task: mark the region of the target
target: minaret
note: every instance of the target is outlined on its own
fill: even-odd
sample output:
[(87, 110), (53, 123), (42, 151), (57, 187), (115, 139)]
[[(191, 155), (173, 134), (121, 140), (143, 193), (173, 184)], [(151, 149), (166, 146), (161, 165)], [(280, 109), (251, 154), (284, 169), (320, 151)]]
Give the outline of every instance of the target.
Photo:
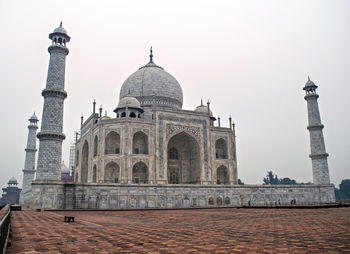
[(307, 81), (303, 90), (305, 90), (306, 94), (304, 98), (307, 102), (308, 118), (308, 129), (310, 134), (310, 138), (311, 154), (308, 156), (312, 159), (313, 179), (313, 184), (330, 184), (329, 172), (328, 167), (327, 159), (328, 155), (326, 152), (323, 134), (322, 130), (324, 126), (321, 123), (319, 109), (317, 100), (319, 96), (316, 92), (317, 87), (308, 76), (308, 81)]
[(70, 37), (68, 36), (66, 31), (62, 26), (62, 21), (60, 27), (56, 28), (53, 33), (49, 34), (49, 38), (52, 40), (52, 44), (48, 49), (50, 56), (47, 78), (46, 87), (42, 92), (42, 96), (44, 97), (44, 102), (41, 126), (41, 130), (37, 136), (39, 139), (39, 147), (37, 167), (36, 180), (60, 180), (61, 178), (60, 168), (62, 151), (62, 142), (65, 138), (65, 136), (62, 132), (63, 128), (63, 105), (67, 94), (64, 89), (65, 77), (65, 59), (69, 52), (69, 51), (65, 44), (70, 41)]
[(36, 148), (36, 133), (38, 128), (37, 123), (39, 121), (35, 114), (36, 113), (34, 113), (29, 120), (30, 124), (28, 126), (28, 132), (27, 145), (25, 151), (26, 152), (23, 173), (22, 192), (23, 194), (30, 190), (31, 188), (31, 184), (34, 178), (35, 170), (35, 157), (37, 149)]

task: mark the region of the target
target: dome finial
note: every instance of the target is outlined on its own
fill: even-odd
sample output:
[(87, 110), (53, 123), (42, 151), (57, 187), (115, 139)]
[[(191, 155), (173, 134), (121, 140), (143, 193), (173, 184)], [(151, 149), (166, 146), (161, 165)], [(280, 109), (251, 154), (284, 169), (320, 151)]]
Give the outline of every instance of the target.
[(201, 99), (201, 107), (203, 104), (203, 99)]
[(310, 78), (308, 74), (308, 81), (310, 81)]
[(62, 27), (62, 21), (60, 21), (60, 27)]
[(153, 61), (153, 52), (152, 47), (151, 45), (150, 52), (150, 57), (149, 55), (150, 59), (151, 64)]

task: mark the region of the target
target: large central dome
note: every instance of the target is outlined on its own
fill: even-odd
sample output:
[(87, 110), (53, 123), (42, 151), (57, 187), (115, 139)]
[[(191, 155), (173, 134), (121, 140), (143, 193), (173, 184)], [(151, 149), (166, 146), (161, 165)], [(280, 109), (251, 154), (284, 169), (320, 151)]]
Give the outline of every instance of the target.
[(183, 100), (183, 95), (181, 87), (177, 80), (173, 76), (167, 72), (161, 67), (156, 65), (153, 61), (152, 49), (151, 51), (150, 62), (128, 77), (121, 87), (119, 99), (128, 96), (132, 96), (136, 98), (140, 101), (142, 107), (153, 106), (158, 106), (174, 108), (182, 108)]

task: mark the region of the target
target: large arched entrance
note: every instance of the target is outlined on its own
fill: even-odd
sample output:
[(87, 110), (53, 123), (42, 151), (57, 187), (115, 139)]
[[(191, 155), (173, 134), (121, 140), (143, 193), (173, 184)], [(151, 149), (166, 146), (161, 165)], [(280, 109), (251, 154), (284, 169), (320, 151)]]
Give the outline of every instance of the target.
[(86, 183), (87, 181), (88, 171), (88, 167), (89, 149), (88, 143), (89, 142), (85, 141), (83, 146), (82, 153), (81, 171), (81, 182)]
[(198, 143), (192, 136), (184, 132), (182, 132), (172, 137), (169, 141), (167, 149), (168, 157), (167, 166), (168, 164), (168, 184), (196, 184), (200, 183), (200, 177), (201, 173), (200, 166), (200, 151)]

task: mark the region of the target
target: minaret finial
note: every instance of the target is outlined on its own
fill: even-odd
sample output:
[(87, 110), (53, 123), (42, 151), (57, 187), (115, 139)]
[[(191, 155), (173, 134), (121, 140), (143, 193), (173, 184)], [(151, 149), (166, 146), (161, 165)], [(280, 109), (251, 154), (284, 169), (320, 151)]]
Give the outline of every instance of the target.
[(201, 99), (201, 105), (203, 105), (203, 99)]
[(151, 45), (150, 52), (150, 57), (149, 55), (150, 59), (151, 64), (153, 61), (153, 52), (152, 47)]
[(310, 81), (310, 78), (308, 74), (308, 81)]
[(60, 27), (62, 27), (62, 21), (60, 21)]

